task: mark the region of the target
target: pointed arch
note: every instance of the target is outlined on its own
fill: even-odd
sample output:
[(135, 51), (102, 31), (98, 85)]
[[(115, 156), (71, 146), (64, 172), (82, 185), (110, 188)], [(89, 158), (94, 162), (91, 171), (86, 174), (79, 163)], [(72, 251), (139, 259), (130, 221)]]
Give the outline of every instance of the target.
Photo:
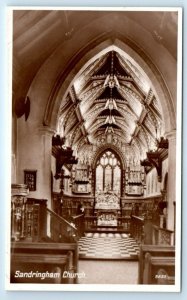
[(121, 168), (124, 169), (125, 169), (126, 166), (125, 161), (125, 157), (123, 153), (119, 149), (119, 148), (114, 145), (110, 144), (105, 144), (97, 149), (93, 154), (91, 162), (92, 168), (95, 169), (96, 167), (97, 161), (102, 154), (108, 150), (114, 153), (119, 160), (121, 164)]
[(175, 115), (174, 102), (162, 76), (162, 75), (152, 60), (148, 57), (146, 53), (141, 50), (137, 45), (126, 37), (119, 36), (114, 39), (110, 38), (110, 34), (108, 33), (98, 38), (87, 45), (79, 52), (78, 52), (76, 56), (72, 58), (67, 67), (58, 77), (49, 97), (45, 112), (43, 121), (45, 125), (48, 125), (54, 128), (56, 126), (56, 122), (58, 118), (59, 108), (62, 100), (67, 94), (72, 85), (81, 72), (93, 61), (98, 57), (104, 54), (111, 49), (116, 49), (134, 59), (137, 65), (143, 70), (144, 74), (149, 82), (151, 83), (151, 87), (158, 99), (163, 99), (160, 102), (162, 108), (163, 118), (166, 122), (165, 127), (166, 132), (176, 127), (176, 120)]

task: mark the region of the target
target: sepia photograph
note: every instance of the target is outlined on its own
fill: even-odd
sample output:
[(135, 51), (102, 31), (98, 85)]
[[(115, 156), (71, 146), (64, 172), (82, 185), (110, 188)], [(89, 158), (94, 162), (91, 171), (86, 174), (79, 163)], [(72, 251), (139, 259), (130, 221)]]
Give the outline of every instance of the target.
[(11, 144), (11, 164), (10, 203), (7, 215), (9, 233), (7, 245), (8, 260), (6, 275), (6, 285), (8, 290), (121, 291), (162, 291), (179, 292), (181, 277), (180, 255), (181, 249), (181, 157), (182, 73), (182, 8), (106, 8), (13, 7), (8, 10), (9, 42), (10, 97), (12, 105), (11, 118), (12, 129)]

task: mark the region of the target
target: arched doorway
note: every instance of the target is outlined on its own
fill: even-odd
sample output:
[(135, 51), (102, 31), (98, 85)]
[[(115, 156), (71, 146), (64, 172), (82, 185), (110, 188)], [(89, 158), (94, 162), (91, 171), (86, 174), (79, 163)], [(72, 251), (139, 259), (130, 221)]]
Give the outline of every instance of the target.
[(95, 195), (99, 192), (113, 192), (119, 196), (121, 195), (121, 173), (122, 173), (120, 160), (119, 160), (117, 156), (112, 150), (108, 149), (102, 153), (99, 157), (96, 164), (95, 177)]

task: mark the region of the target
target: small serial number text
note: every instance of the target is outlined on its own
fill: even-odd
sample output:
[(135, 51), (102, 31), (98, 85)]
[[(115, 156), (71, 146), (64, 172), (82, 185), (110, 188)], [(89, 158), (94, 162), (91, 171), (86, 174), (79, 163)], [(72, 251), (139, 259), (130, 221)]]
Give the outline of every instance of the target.
[(167, 277), (167, 275), (165, 274), (157, 274), (156, 273), (155, 278), (159, 279), (157, 278), (162, 279), (166, 279)]

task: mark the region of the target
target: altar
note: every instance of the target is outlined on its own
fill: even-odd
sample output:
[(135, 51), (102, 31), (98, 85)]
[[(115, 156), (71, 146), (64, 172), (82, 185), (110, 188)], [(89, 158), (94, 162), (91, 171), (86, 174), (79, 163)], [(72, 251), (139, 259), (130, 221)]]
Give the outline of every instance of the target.
[(108, 192), (101, 192), (97, 193), (95, 203), (95, 212), (97, 216), (97, 226), (111, 226), (109, 227), (117, 226), (117, 223), (118, 217), (120, 213), (120, 199), (117, 194), (116, 194), (112, 191)]
[(114, 209), (120, 209), (120, 200), (118, 196), (113, 192), (109, 192), (105, 193), (103, 192), (101, 192), (97, 194), (96, 199), (95, 209), (100, 209), (105, 210), (105, 209), (109, 210)]
[(97, 225), (100, 226), (107, 226), (105, 227), (109, 226), (110, 227), (117, 226), (117, 213), (112, 211), (107, 211), (101, 212), (103, 211), (98, 211), (97, 218)]

